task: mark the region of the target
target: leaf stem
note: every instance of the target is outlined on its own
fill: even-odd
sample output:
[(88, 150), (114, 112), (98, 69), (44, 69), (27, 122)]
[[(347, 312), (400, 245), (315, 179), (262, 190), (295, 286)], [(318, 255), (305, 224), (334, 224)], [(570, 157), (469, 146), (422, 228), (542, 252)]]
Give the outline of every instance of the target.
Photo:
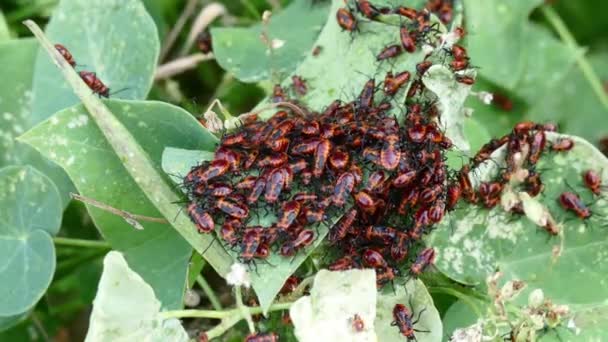
[(209, 300), (211, 304), (215, 310), (222, 310), (223, 308), (217, 296), (212, 288), (203, 276), (199, 274), (196, 278), (196, 281), (203, 291)]
[(244, 305), (242, 299), (241, 286), (235, 286), (235, 294), (237, 307), (240, 311), (241, 312), (241, 316), (245, 318), (247, 322), (250, 333), (254, 333), (255, 329), (252, 317), (248, 307)]
[(74, 193), (70, 193), (70, 196), (74, 199), (93, 206), (121, 217), (135, 228), (139, 230), (143, 230), (143, 226), (137, 221), (145, 221), (159, 223), (168, 223), (167, 219), (134, 214), (133, 214), (124, 210), (115, 208), (109, 205), (88, 197), (80, 195)]
[(57, 245), (62, 246), (77, 247), (94, 248), (107, 249), (111, 249), (111, 245), (104, 241), (92, 240), (78, 239), (59, 237), (53, 237), (53, 242)]
[[(584, 54), (577, 54), (576, 60), (580, 69), (601, 102), (606, 109), (608, 109), (608, 95), (603, 88), (602, 83)], [(574, 37), (557, 13), (550, 5), (544, 5), (540, 7), (542, 13), (558, 34), (564, 43), (574, 50), (579, 47)]]
[[(232, 309), (218, 311), (216, 310), (200, 310), (196, 309), (186, 310), (180, 310), (166, 311), (161, 313), (163, 319), (193, 317), (198, 318), (225, 319), (234, 316), (238, 316), (239, 320), (243, 318), (241, 310), (237, 307)], [(284, 302), (282, 303), (276, 303), (270, 306), (268, 312), (288, 310), (295, 302)], [(250, 314), (254, 315), (263, 313), (263, 309), (259, 306), (251, 307), (245, 306)]]

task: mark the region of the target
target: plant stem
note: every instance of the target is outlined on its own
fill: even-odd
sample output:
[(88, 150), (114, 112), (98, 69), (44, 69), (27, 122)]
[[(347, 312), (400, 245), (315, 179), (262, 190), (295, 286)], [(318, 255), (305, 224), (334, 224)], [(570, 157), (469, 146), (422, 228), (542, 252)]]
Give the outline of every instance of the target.
[(241, 320), (243, 318), (239, 315), (236, 315), (232, 316), (222, 320), (221, 323), (216, 326), (210, 330), (206, 332), (205, 332), (208, 339), (210, 340), (214, 338), (218, 337), (224, 334), (227, 330), (231, 328)]
[(144, 229), (138, 221), (143, 221), (159, 223), (169, 223), (166, 219), (162, 218), (145, 216), (143, 215), (133, 214), (124, 210), (115, 208), (109, 205), (88, 197), (73, 193), (70, 193), (70, 196), (74, 199), (95, 207), (121, 217), (128, 223), (134, 227), (135, 229), (142, 230)]
[(209, 284), (204, 277), (199, 274), (196, 279), (196, 281), (203, 291), (211, 303), (211, 304), (215, 310), (222, 310), (223, 308), (218, 298), (213, 290)]
[(252, 317), (248, 307), (244, 305), (242, 299), (241, 286), (235, 286), (235, 294), (237, 307), (240, 311), (241, 312), (241, 316), (245, 318), (247, 322), (250, 333), (254, 333), (255, 329)]
[[(243, 317), (240, 309), (236, 308), (221, 311), (211, 310), (180, 310), (166, 311), (162, 313), (163, 319), (192, 317), (200, 318), (221, 319), (225, 319), (232, 316), (238, 316), (240, 321)], [(270, 306), (268, 312), (280, 311), (289, 309), (293, 304), (293, 302), (286, 302), (282, 303), (277, 303)], [(261, 307), (258, 306), (254, 307), (247, 307), (249, 314), (260, 314), (264, 312)]]
[[(602, 83), (584, 54), (577, 54), (577, 63), (583, 74), (596, 94), (600, 101), (607, 110), (608, 108), (608, 95), (603, 88)], [(579, 47), (575, 39), (555, 10), (549, 5), (544, 5), (539, 8), (543, 14), (558, 34), (564, 43), (574, 50)]]
[(107, 249), (111, 249), (111, 247), (108, 243), (104, 241), (92, 240), (77, 239), (69, 238), (57, 237), (53, 237), (53, 241), (56, 245), (63, 246), (75, 247), (94, 248)]
[[(220, 311), (208, 310), (183, 310), (167, 311), (162, 313), (162, 317), (165, 319), (174, 318), (193, 317), (204, 318), (221, 319), (221, 323), (210, 330), (206, 332), (206, 334), (209, 340), (220, 336), (244, 318), (242, 309), (238, 307), (234, 309)], [(294, 302), (274, 303), (268, 310), (268, 312), (287, 310), (293, 305)], [(262, 307), (248, 307), (243, 305), (250, 318), (252, 314), (259, 314), (263, 312)]]

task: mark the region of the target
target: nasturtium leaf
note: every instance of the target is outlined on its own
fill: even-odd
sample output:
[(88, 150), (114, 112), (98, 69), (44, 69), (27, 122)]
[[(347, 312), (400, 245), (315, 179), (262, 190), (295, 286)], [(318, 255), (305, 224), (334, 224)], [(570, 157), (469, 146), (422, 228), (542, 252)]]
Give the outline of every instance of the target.
[[(314, 42), (326, 19), (328, 11), (325, 4), (312, 5), (308, 0), (296, 0), (282, 12), (274, 13), (267, 28), (260, 23), (248, 28), (237, 28), (233, 27), (213, 28), (211, 32), (213, 39), (213, 50), (217, 61), (222, 67), (243, 82), (255, 82), (271, 78), (281, 78), (293, 71), (300, 61), (309, 53)], [(274, 47), (271, 52), (259, 36), (265, 31)]]
[(441, 341), (443, 328), (439, 313), (434, 305), (433, 299), (428, 292), (423, 282), (417, 279), (411, 279), (403, 286), (395, 286), (394, 290), (387, 287), (378, 295), (378, 299), (376, 307), (377, 314), (374, 323), (378, 341), (399, 341), (405, 338), (400, 333), (398, 327), (390, 325), (394, 321), (393, 314), (393, 309), (396, 304), (404, 304), (414, 315), (414, 320), (419, 320), (413, 327), (420, 332), (415, 332), (416, 340), (421, 342), (428, 341)]
[(38, 47), (35, 39), (21, 39), (0, 42), (0, 73), (3, 77), (3, 81), (0, 85), (0, 103), (2, 107), (2, 113), (0, 117), (0, 150), (0, 167), (10, 165), (30, 165), (49, 177), (59, 189), (64, 208), (69, 201), (68, 193), (73, 190), (73, 186), (68, 177), (62, 169), (42, 156), (36, 150), (25, 144), (19, 142), (14, 139), (34, 125), (31, 113), (31, 92), (33, 73), (33, 65)]
[[(371, 269), (330, 272), (326, 270), (321, 270), (316, 274), (310, 295), (302, 297), (295, 302), (290, 310), (290, 316), (295, 326), (295, 334), (300, 342), (323, 341), (376, 341), (376, 334), (377, 324), (372, 323), (376, 318), (376, 307), (377, 293), (375, 272)], [(353, 319), (356, 313), (364, 322), (364, 331), (358, 332), (353, 329)], [(385, 323), (390, 326), (390, 321)], [(381, 341), (385, 339), (377, 339)]]
[[(256, 293), (261, 307), (265, 310), (269, 308), (278, 293), (289, 276), (294, 273), (315, 248), (319, 246), (329, 230), (329, 225), (334, 221), (330, 219), (329, 224), (321, 224), (316, 227), (317, 234), (314, 241), (311, 246), (297, 253), (294, 257), (286, 258), (273, 252), (264, 262), (258, 261), (254, 267), (255, 271), (250, 274), (252, 286)], [(213, 155), (211, 155), (206, 151), (191, 151), (175, 148), (166, 148), (163, 154), (162, 160), (163, 170), (171, 176), (176, 185), (180, 185), (185, 175), (190, 171), (192, 167), (199, 164), (203, 161), (212, 159)], [(263, 211), (255, 213), (254, 219), (248, 224), (269, 227), (276, 222), (276, 217)], [(236, 262), (240, 254), (240, 250), (227, 249), (227, 253), (231, 256), (230, 259)], [(210, 246), (219, 245), (216, 243)]]
[[(554, 83), (548, 91), (549, 95), (539, 98), (527, 112), (528, 118), (541, 122), (552, 121), (560, 124), (560, 130), (568, 133), (586, 138), (591, 142), (596, 143), (602, 138), (608, 136), (608, 126), (599, 123), (604, 122), (608, 111), (599, 99), (590, 85), (588, 80), (579, 68), (572, 68), (563, 82)], [(594, 70), (602, 81), (608, 79), (608, 52), (598, 52), (587, 56)]]
[(536, 7), (542, 4), (542, 0), (505, 2), (498, 0), (464, 0), (468, 35), (468, 52), (473, 64), (480, 67), (480, 75), (486, 79), (506, 89), (515, 91), (523, 98), (531, 102), (537, 101), (539, 96), (547, 96), (546, 92), (549, 86), (562, 80), (574, 62), (577, 54), (582, 53), (572, 49), (559, 41), (544, 29), (529, 22), (530, 12)]
[[(608, 211), (606, 198), (594, 196), (582, 184), (582, 172), (591, 169), (601, 174), (603, 179), (607, 178), (608, 160), (597, 150), (582, 138), (570, 137), (576, 142), (572, 151), (559, 153), (547, 151), (536, 166), (545, 188), (538, 197), (532, 198), (547, 208), (561, 232), (559, 236), (552, 236), (525, 216), (515, 217), (504, 211), (500, 205), (491, 210), (484, 209), (463, 203), (444, 220), (430, 236), (427, 242), (436, 248), (437, 254), (435, 266), (451, 279), (468, 284), (482, 284), (485, 278), (498, 268), (509, 279), (519, 279), (528, 283), (530, 287), (543, 289), (546, 297), (555, 299), (557, 303), (587, 305), (603, 302), (608, 295), (604, 274), (608, 271), (607, 254), (603, 252), (608, 242), (605, 215)], [(590, 206), (593, 216), (584, 221), (565, 211), (558, 202), (559, 195), (567, 191), (574, 191), (579, 194), (583, 202)], [(472, 180), (476, 182), (486, 179), (496, 171), (500, 160), (497, 156), (503, 154), (502, 149), (493, 154), (494, 158), (472, 173)], [(552, 142), (569, 136), (547, 133), (547, 139)]]
[[(388, 61), (376, 62), (376, 55), (387, 45), (399, 42), (399, 31), (398, 26), (374, 21), (360, 21), (360, 32), (352, 33), (342, 30), (337, 23), (335, 14), (338, 8), (345, 6), (342, 0), (334, 0), (325, 25), (314, 45), (322, 49), (318, 56), (309, 55), (297, 68), (293, 74), (301, 77), (307, 82), (308, 93), (297, 99), (313, 110), (321, 111), (336, 99), (350, 101), (359, 95), (363, 86), (370, 78), (374, 78), (377, 86), (383, 82), (386, 72), (390, 71), (399, 72), (407, 70), (414, 74), (416, 64), (424, 59), (424, 53), (419, 49), (413, 54), (405, 53)], [(291, 89), (292, 82), (289, 76), (281, 85), (297, 98)], [(402, 101), (407, 87), (403, 88), (395, 97), (394, 106), (398, 106), (397, 102)], [(263, 116), (272, 114), (276, 111), (266, 111)], [(257, 107), (265, 107), (267, 103), (263, 102)], [(397, 71), (394, 66), (400, 66)], [(395, 110), (396, 114), (402, 111)]]
[[(78, 105), (59, 112), (19, 138), (33, 146), (65, 169), (81, 194), (132, 213), (154, 217), (161, 217), (159, 212), (139, 188), (82, 105)], [(96, 225), (113, 248), (124, 253), (131, 266), (153, 287), (164, 307), (173, 308), (181, 306), (181, 298), (185, 287), (186, 271), (191, 248), (177, 232), (167, 224), (140, 221), (145, 230), (137, 231), (120, 217), (90, 206), (89, 211)], [(164, 103), (117, 100), (105, 102), (112, 112), (137, 140), (160, 171), (162, 150), (167, 146), (175, 146), (189, 149), (202, 148), (212, 149), (217, 139), (205, 130), (194, 118), (182, 109)], [(210, 262), (216, 269), (220, 263), (223, 250), (215, 243), (210, 249), (220, 259), (216, 262)], [(210, 241), (200, 243), (209, 246)]]
[(104, 260), (104, 269), (99, 284), (98, 291), (93, 304), (89, 327), (85, 341), (90, 342), (115, 341), (171, 341), (175, 342), (184, 341), (189, 341), (188, 335), (177, 319), (171, 319), (163, 320), (160, 314), (161, 303), (157, 298), (153, 289), (142, 277), (131, 269), (121, 253), (113, 251), (107, 254)]
[(59, 230), (62, 213), (62, 204), (56, 187), (48, 178), (36, 170), (28, 166), (11, 166), (0, 169), (0, 260), (2, 260), (0, 267), (0, 316), (9, 316), (21, 314), (33, 307), (45, 292), (51, 281), (55, 268), (55, 252), (52, 238)]
[[(151, 88), (159, 51), (159, 40), (155, 25), (140, 0), (63, 0), (55, 10), (45, 32), (53, 42), (62, 44), (68, 48), (78, 65), (78, 69), (95, 72), (98, 78), (113, 91), (122, 90), (112, 97), (127, 99), (144, 99)], [(47, 52), (41, 49), (38, 54), (35, 65), (32, 112), (33, 122), (37, 123), (47, 118), (56, 112), (80, 102), (49, 58)]]

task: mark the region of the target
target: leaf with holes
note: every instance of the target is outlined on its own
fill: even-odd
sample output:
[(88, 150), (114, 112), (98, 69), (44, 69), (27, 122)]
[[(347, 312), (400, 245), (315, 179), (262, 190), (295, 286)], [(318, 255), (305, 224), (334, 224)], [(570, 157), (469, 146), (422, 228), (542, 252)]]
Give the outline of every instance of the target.
[[(138, 187), (87, 112), (82, 106), (78, 105), (60, 112), (25, 134), (19, 139), (33, 146), (65, 169), (81, 194), (132, 213), (154, 217), (161, 217), (160, 213)], [(192, 249), (173, 228), (166, 224), (141, 221), (144, 231), (137, 231), (120, 217), (90, 206), (89, 211), (105, 239), (117, 250), (123, 252), (133, 268), (152, 286), (165, 307), (175, 308), (180, 306), (185, 284), (187, 264)], [(117, 100), (105, 102), (113, 113), (145, 149), (148, 155), (160, 170), (162, 150), (168, 145), (192, 149), (205, 148), (213, 149), (217, 139), (205, 130), (190, 114), (179, 108), (164, 103)], [(223, 262), (221, 247), (214, 245), (210, 250), (211, 264), (221, 272)], [(200, 250), (209, 245), (210, 240), (200, 240)], [(168, 219), (173, 220), (178, 210)]]
[(212, 28), (213, 46), (214, 55), (221, 66), (243, 82), (256, 82), (270, 78), (280, 77), (290, 73), (309, 52), (327, 16), (327, 6), (323, 4), (313, 4), (305, 0), (297, 0), (284, 10), (271, 17), (267, 30), (268, 37), (274, 47), (271, 54), (260, 37), (264, 29), (263, 24), (258, 24), (248, 28), (225, 27), (221, 28)]
[(45, 292), (51, 281), (55, 268), (55, 251), (52, 238), (59, 230), (62, 213), (62, 207), (57, 188), (48, 178), (33, 168), (26, 166), (11, 166), (0, 169), (0, 259), (3, 263), (0, 267), (0, 316), (11, 316), (21, 314), (34, 306)]
[[(483, 209), (469, 205), (462, 205), (450, 214), (430, 236), (427, 242), (437, 249), (436, 267), (449, 277), (460, 282), (473, 285), (482, 283), (486, 277), (497, 269), (505, 273), (505, 278), (524, 280), (532, 287), (542, 288), (546, 296), (564, 304), (585, 304), (603, 301), (608, 295), (604, 274), (608, 271), (608, 253), (604, 252), (608, 239), (605, 229), (607, 223), (604, 216), (608, 211), (608, 203), (605, 198), (595, 196), (582, 184), (582, 173), (587, 170), (593, 170), (601, 174), (604, 180), (608, 175), (608, 159), (583, 139), (571, 137), (576, 142), (572, 151), (559, 153), (547, 151), (537, 165), (545, 189), (534, 199), (520, 194), (528, 217), (513, 217), (498, 206), (491, 210)], [(591, 209), (593, 215), (584, 221), (563, 209), (558, 202), (559, 195), (567, 191), (575, 191)], [(539, 219), (533, 211), (546, 207), (561, 232), (559, 236), (552, 236), (531, 221)], [(496, 172), (497, 161), (489, 161), (472, 173), (474, 181), (484, 180)], [(547, 139), (552, 142), (567, 137), (553, 133), (547, 133)], [(502, 148), (493, 155), (495, 160), (501, 160)]]
[[(128, 99), (144, 99), (151, 88), (159, 51), (159, 41), (155, 25), (140, 0), (65, 0), (60, 2), (46, 28), (46, 33), (53, 42), (62, 44), (71, 52), (80, 70), (95, 72), (98, 78), (113, 91), (125, 89), (113, 97)], [(56, 112), (79, 102), (69, 85), (64, 80), (61, 74), (48, 58), (48, 53), (41, 48), (36, 59), (33, 86), (32, 120), (34, 124), (40, 122)]]

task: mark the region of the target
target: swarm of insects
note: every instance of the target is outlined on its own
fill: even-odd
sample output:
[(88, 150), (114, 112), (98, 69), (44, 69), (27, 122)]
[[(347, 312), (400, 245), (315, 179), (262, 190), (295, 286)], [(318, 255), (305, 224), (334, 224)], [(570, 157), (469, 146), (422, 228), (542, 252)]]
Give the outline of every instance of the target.
[[(364, 20), (373, 20), (381, 15), (399, 15), (405, 22), (399, 26), (400, 40), (379, 49), (376, 55), (378, 64), (430, 44), (434, 48), (416, 66), (415, 70), (391, 70), (379, 80), (373, 77), (366, 80), (357, 96), (349, 101), (334, 99), (317, 113), (296, 99), (306, 96), (311, 87), (303, 76), (293, 74), (289, 88), (276, 84), (269, 99), (278, 109), (267, 121), (261, 121), (254, 115), (248, 116), (237, 129), (223, 134), (213, 160), (194, 166), (182, 181), (190, 200), (186, 210), (201, 234), (216, 232), (227, 248), (237, 251), (242, 262), (253, 263), (266, 260), (273, 253), (290, 259), (318, 240), (321, 224), (328, 227), (327, 241), (335, 255), (327, 267), (331, 270), (345, 270), (355, 268), (372, 268), (376, 270), (377, 287), (382, 287), (404, 272), (410, 277), (418, 277), (434, 263), (434, 248), (423, 248), (422, 240), (461, 200), (488, 208), (498, 206), (503, 191), (514, 177), (522, 178), (518, 184), (533, 197), (543, 192), (543, 184), (536, 166), (542, 154), (548, 151), (569, 151), (575, 143), (567, 139), (548, 143), (544, 133), (556, 131), (556, 125), (523, 122), (515, 126), (511, 133), (488, 142), (458, 171), (448, 171), (445, 153), (454, 147), (441, 125), (441, 112), (432, 93), (426, 90), (423, 80), (434, 64), (440, 63), (453, 72), (455, 81), (470, 86), (476, 81), (463, 72), (471, 68), (466, 48), (456, 44), (444, 45), (435, 26), (430, 20), (429, 12), (439, 13), (442, 21), (451, 21), (452, 1), (429, 1), (425, 10), (417, 10), (401, 6), (394, 8), (376, 8), (367, 1), (359, 0), (354, 8), (340, 8), (335, 15), (338, 25), (349, 34), (359, 34)], [(490, 159), (493, 152), (504, 146), (506, 150), (506, 167), (493, 179), (474, 187), (470, 177), (471, 170)], [(402, 304), (394, 309), (395, 324), (406, 338), (415, 340), (413, 315)], [(585, 219), (592, 215), (575, 193), (565, 193), (558, 199), (564, 208)], [(601, 180), (591, 171), (583, 175), (584, 182), (595, 195), (600, 193)], [(271, 226), (260, 226), (257, 214), (277, 218)], [(292, 292), (298, 282), (290, 278), (280, 293)], [(352, 324), (356, 331), (363, 330), (363, 324), (355, 317)], [(464, 29), (456, 28), (453, 33), (460, 39), (465, 35)], [(513, 206), (512, 213), (523, 214), (522, 206)], [(545, 228), (553, 236), (558, 230), (548, 224)], [(396, 99), (399, 93), (404, 95), (399, 104)]]

